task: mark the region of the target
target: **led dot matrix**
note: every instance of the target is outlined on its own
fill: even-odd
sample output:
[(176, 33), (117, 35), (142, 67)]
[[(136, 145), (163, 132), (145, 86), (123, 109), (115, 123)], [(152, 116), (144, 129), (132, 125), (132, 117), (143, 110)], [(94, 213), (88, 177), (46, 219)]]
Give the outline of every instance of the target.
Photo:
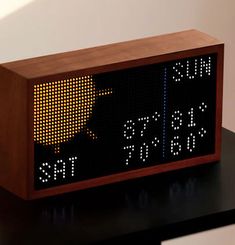
[(87, 127), (87, 124), (92, 115), (92, 113), (97, 97), (107, 95), (112, 93), (112, 89), (106, 89), (98, 91), (97, 90), (92, 76), (84, 76), (80, 77), (39, 84), (34, 86), (34, 141), (46, 145), (53, 145), (55, 154), (60, 152), (60, 144), (69, 140), (77, 134), (81, 132), (85, 133), (95, 140), (97, 137), (93, 131)]

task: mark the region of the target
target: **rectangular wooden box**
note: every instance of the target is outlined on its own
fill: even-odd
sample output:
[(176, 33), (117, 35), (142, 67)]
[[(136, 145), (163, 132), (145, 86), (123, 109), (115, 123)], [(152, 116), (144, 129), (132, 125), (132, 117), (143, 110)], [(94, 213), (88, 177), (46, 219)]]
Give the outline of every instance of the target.
[[(1, 64), (0, 69), (0, 180), (1, 186), (20, 197), (27, 199), (33, 199), (92, 187), (120, 181), (154, 174), (167, 171), (220, 160), (222, 105), (223, 61), (223, 44), (216, 39), (196, 30), (190, 30), (181, 32), (108, 45), (64, 53), (29, 59)], [(45, 83), (64, 80), (68, 80), (74, 77), (81, 77), (122, 70), (154, 64), (159, 64), (176, 60), (208, 54), (215, 54), (217, 58), (216, 69), (216, 107), (215, 116), (215, 150), (212, 154), (208, 154), (148, 167), (121, 172), (111, 174), (83, 180), (72, 183), (68, 183), (43, 189), (36, 189), (34, 181), (35, 168), (34, 159), (34, 86)]]

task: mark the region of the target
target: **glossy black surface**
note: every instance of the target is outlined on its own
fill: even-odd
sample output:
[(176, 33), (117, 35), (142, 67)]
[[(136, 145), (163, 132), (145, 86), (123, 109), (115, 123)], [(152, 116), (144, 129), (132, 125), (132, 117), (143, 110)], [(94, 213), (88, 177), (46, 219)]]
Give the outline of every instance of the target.
[(156, 244), (159, 240), (231, 223), (235, 222), (235, 134), (224, 129), (223, 134), (222, 157), (221, 162), (193, 168), (161, 174), (136, 180), (128, 181), (121, 183), (68, 194), (50, 198), (28, 202), (21, 200), (0, 188), (0, 244), (85, 244), (97, 243), (102, 244), (119, 244), (124, 241), (149, 244)]

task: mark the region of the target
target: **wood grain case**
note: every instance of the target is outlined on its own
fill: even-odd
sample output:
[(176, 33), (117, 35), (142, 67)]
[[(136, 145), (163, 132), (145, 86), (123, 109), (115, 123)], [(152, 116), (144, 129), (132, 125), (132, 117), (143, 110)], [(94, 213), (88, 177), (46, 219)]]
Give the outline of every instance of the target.
[[(1, 186), (13, 193), (25, 199), (33, 199), (92, 187), (163, 172), (219, 160), (220, 158), (221, 136), (222, 112), (223, 72), (223, 53), (224, 45), (216, 39), (196, 30), (186, 31), (108, 45), (41, 57), (17, 61), (1, 64), (0, 69), (0, 180)], [(173, 60), (207, 54), (216, 53), (217, 57), (216, 92), (216, 118), (215, 153), (209, 155), (145, 168), (77, 182), (41, 190), (34, 190), (34, 152), (33, 129), (33, 85), (68, 78), (75, 76), (82, 76), (90, 74), (96, 74), (152, 64), (156, 64)]]

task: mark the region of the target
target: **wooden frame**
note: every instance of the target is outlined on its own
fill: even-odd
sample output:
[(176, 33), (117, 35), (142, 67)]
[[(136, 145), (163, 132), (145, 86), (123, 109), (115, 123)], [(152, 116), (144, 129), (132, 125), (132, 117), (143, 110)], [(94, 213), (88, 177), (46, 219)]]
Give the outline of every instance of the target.
[[(181, 32), (131, 41), (59, 54), (18, 61), (2, 64), (0, 67), (0, 182), (3, 187), (17, 195), (25, 199), (33, 199), (92, 187), (172, 170), (215, 161), (220, 160), (222, 112), (223, 63), (223, 51), (224, 47), (223, 43), (208, 35), (195, 30), (191, 30)], [(34, 188), (34, 153), (33, 130), (33, 85), (40, 83), (64, 79), (74, 76), (80, 76), (100, 73), (145, 65), (159, 63), (184, 58), (207, 54), (217, 52), (216, 117), (216, 132), (215, 141), (216, 149), (214, 154), (194, 158), (126, 172), (73, 183), (37, 191)]]

